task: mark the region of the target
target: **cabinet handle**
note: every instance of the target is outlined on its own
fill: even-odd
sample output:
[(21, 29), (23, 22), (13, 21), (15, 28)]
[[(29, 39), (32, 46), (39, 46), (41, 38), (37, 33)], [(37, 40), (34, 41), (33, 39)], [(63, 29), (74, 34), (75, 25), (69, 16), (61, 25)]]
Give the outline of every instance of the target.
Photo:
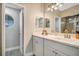
[(53, 51), (52, 51), (53, 53), (55, 52)]
[(52, 51), (53, 53), (58, 54), (56, 51)]
[(58, 54), (56, 51), (55, 54)]

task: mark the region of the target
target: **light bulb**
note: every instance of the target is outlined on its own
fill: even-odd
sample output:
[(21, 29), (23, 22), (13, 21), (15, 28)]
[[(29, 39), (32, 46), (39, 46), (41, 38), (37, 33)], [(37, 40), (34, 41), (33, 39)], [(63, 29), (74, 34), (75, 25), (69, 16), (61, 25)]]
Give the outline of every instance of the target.
[(47, 11), (50, 11), (50, 8), (48, 8)]
[(53, 8), (54, 8), (53, 4), (52, 7)]

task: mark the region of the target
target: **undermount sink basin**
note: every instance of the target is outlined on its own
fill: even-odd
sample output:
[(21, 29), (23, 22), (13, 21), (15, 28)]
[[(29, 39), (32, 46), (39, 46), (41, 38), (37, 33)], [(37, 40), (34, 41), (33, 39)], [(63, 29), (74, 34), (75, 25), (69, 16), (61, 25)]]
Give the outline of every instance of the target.
[(49, 34), (45, 37), (48, 37), (55, 40), (67, 42), (78, 42), (79, 40), (77, 40), (73, 38), (65, 38), (64, 36), (60, 35)]

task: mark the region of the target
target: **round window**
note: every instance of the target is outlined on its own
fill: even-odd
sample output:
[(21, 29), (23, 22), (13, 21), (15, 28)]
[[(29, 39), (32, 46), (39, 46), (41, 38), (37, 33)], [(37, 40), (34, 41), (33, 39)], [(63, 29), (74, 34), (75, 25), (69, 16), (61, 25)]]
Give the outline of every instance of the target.
[(14, 18), (13, 20), (12, 16), (6, 14), (5, 17), (5, 26), (8, 27), (12, 26), (14, 23)]

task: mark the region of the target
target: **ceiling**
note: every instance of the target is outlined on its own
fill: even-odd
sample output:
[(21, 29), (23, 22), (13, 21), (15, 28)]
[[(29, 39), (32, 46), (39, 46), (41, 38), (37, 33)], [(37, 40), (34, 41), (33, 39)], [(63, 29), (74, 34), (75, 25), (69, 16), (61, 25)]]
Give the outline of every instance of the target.
[(58, 10), (63, 11), (67, 9), (75, 6), (79, 4), (77, 3), (64, 3), (63, 6)]

